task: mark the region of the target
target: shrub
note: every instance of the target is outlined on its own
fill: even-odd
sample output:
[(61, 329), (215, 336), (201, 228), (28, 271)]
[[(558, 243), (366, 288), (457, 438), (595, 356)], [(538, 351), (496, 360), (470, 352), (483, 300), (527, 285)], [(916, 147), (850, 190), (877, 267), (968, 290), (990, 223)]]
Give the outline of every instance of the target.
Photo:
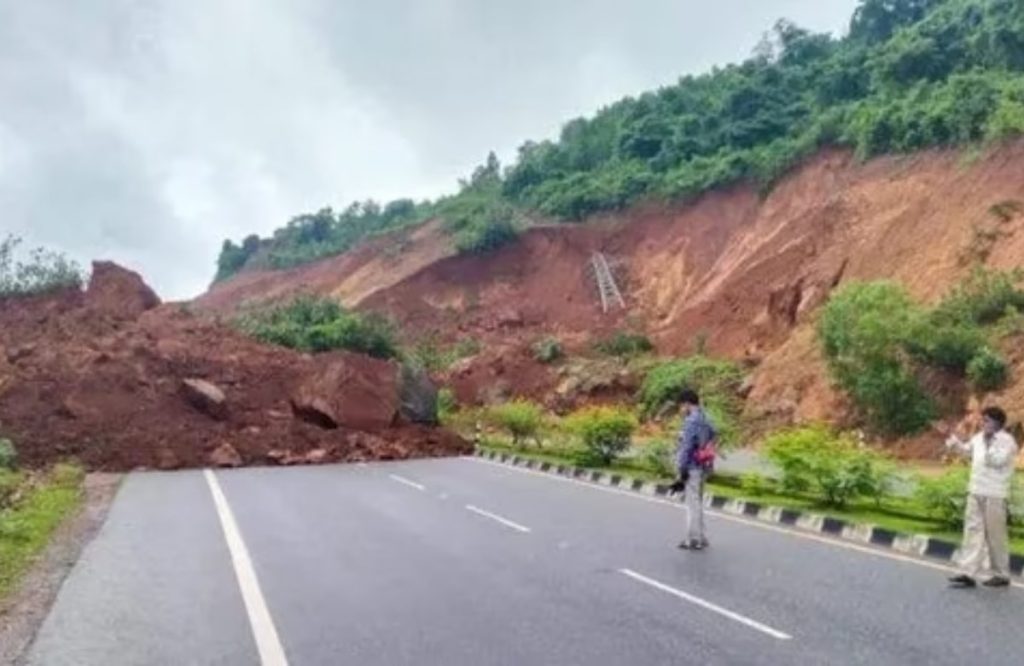
[(495, 250), (516, 239), (519, 232), (511, 219), (496, 218), (476, 222), (458, 231), (455, 236), (455, 245), (460, 252), (469, 253), (483, 253)]
[(17, 452), (16, 448), (11, 440), (6, 438), (0, 438), (0, 469), (12, 471), (16, 469), (17, 465)]
[(449, 388), (441, 388), (438, 393), (438, 414), (439, 418), (443, 423), (447, 423), (458, 407), (454, 392)]
[(398, 353), (393, 325), (383, 317), (349, 312), (336, 302), (327, 298), (300, 296), (289, 303), (247, 313), (240, 317), (236, 323), (240, 330), (254, 338), (263, 342), (315, 353), (338, 349), (343, 349), (380, 358), (395, 358)]
[(481, 348), (480, 342), (473, 338), (461, 339), (451, 346), (445, 347), (437, 341), (436, 336), (429, 336), (418, 341), (411, 351), (407, 352), (406, 357), (414, 363), (432, 372), (439, 372), (449, 368), (452, 364), (461, 359), (471, 357), (479, 353)]
[(1010, 272), (994, 271), (983, 268), (978, 268), (945, 297), (936, 309), (936, 317), (944, 321), (963, 322), (973, 322), (981, 325), (994, 323), (1003, 318), (1009, 307), (1024, 311), (1024, 289), (1019, 288), (1024, 278), (1024, 272), (1019, 270)]
[(893, 469), (883, 456), (865, 449), (859, 449), (850, 439), (836, 435), (824, 427), (806, 427), (779, 432), (769, 437), (764, 444), (764, 454), (781, 472), (781, 488), (788, 493), (811, 493), (827, 506), (842, 508), (858, 497), (871, 497), (878, 502), (889, 492), (893, 476)]
[(969, 363), (967, 369), (968, 378), (975, 389), (981, 391), (991, 391), (999, 389), (1006, 384), (1009, 374), (1009, 367), (1005, 360), (996, 352), (986, 346)]
[(1019, 214), (1024, 210), (1024, 204), (1018, 200), (1005, 200), (991, 206), (989, 210), (991, 214), (995, 216), (1002, 222), (1010, 222)]
[(840, 387), (846, 390), (871, 425), (879, 431), (898, 435), (915, 433), (926, 427), (935, 414), (935, 407), (917, 381), (907, 364), (905, 347), (924, 327), (923, 313), (914, 305), (901, 287), (889, 282), (852, 283), (839, 291), (828, 301), (819, 325), (818, 333), (830, 371)]
[(761, 474), (753, 472), (743, 474), (740, 479), (740, 487), (744, 492), (754, 496), (762, 496), (772, 492), (773, 482)]
[(650, 442), (644, 446), (641, 456), (641, 462), (646, 469), (657, 476), (668, 478), (674, 477), (676, 473), (675, 454), (675, 446), (670, 440), (658, 439)]
[[(648, 417), (654, 416), (667, 407), (679, 404), (679, 396), (684, 389), (690, 388), (698, 391), (708, 407), (717, 402), (728, 405), (742, 380), (742, 373), (736, 365), (729, 361), (714, 359), (703, 356), (695, 356), (684, 359), (679, 359), (662, 363), (654, 367), (645, 377), (638, 395), (644, 415)], [(712, 416), (725, 416), (717, 413)], [(720, 424), (716, 420), (716, 427)]]
[(641, 334), (629, 333), (620, 331), (608, 339), (599, 341), (593, 345), (596, 351), (610, 356), (625, 357), (637, 356), (654, 350), (654, 346), (650, 339)]
[(1008, 504), (1009, 522), (1013, 527), (1024, 527), (1024, 482), (1018, 474), (1014, 479)]
[(969, 470), (964, 467), (959, 467), (934, 478), (918, 477), (914, 497), (930, 516), (939, 521), (945, 526), (952, 529), (962, 529), (966, 504), (969, 476)]
[(83, 273), (79, 265), (60, 253), (38, 248), (31, 250), (27, 261), (16, 261), (14, 255), (22, 240), (12, 235), (7, 235), (0, 243), (0, 297), (34, 295), (67, 288), (81, 288), (83, 281)]
[(83, 468), (75, 464), (63, 463), (58, 463), (50, 470), (48, 475), (50, 482), (59, 487), (66, 488), (75, 488), (82, 484), (85, 477), (85, 472)]
[(980, 327), (972, 322), (941, 323), (936, 322), (929, 326), (923, 326), (921, 330), (907, 340), (907, 348), (919, 359), (930, 365), (963, 375), (966, 371), (969, 364), (986, 346), (986, 337)]
[(513, 446), (519, 446), (528, 439), (532, 439), (537, 443), (537, 435), (542, 425), (543, 419), (543, 411), (538, 405), (526, 400), (517, 400), (500, 405), (491, 407), (488, 413), (491, 423), (511, 434)]
[(632, 435), (637, 426), (637, 421), (629, 411), (614, 407), (601, 406), (584, 408), (572, 414), (568, 420), (568, 428), (580, 437), (584, 446), (585, 461), (591, 464), (609, 465), (624, 451), (629, 448)]
[(533, 345), (534, 356), (537, 361), (547, 364), (553, 363), (563, 358), (565, 354), (561, 343), (558, 339), (549, 337), (541, 340)]
[(23, 476), (19, 473), (10, 470), (5, 468), (0, 468), (0, 511), (7, 507), (23, 482)]

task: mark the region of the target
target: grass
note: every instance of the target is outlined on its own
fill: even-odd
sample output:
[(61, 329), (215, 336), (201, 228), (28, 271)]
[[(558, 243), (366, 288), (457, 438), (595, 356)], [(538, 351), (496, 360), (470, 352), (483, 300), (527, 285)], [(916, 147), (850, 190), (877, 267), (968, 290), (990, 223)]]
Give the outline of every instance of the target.
[[(739, 487), (739, 478), (717, 474), (708, 481), (708, 490), (713, 494), (729, 498), (753, 502), (764, 505), (807, 511), (853, 523), (868, 523), (885, 529), (907, 534), (920, 534), (937, 537), (958, 544), (962, 536), (960, 531), (950, 529), (928, 516), (912, 498), (887, 498), (880, 507), (870, 500), (855, 502), (843, 509), (827, 508), (813, 498), (789, 495), (768, 491), (755, 493)], [(499, 440), (488, 439), (481, 445), (482, 449), (519, 456), (560, 465), (580, 466), (575, 461), (571, 449), (545, 449), (541, 450), (516, 448)], [(636, 460), (621, 460), (599, 470), (615, 474), (621, 474), (648, 481), (666, 483), (671, 480), (653, 473)], [(1011, 529), (1010, 544), (1012, 553), (1024, 555), (1024, 528), (1016, 527)]]
[(80, 468), (68, 465), (57, 465), (48, 474), (37, 478), (21, 475), (24, 494), (13, 506), (4, 507), (0, 514), (0, 600), (6, 598), (14, 589), (35, 558), (43, 551), (58, 526), (80, 506), (83, 497), (82, 486), (84, 474)]

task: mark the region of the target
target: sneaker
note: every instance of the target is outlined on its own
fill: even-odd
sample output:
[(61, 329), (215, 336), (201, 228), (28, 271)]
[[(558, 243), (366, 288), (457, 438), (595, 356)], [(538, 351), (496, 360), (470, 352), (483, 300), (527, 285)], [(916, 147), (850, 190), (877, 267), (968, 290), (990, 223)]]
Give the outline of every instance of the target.
[(977, 583), (972, 577), (962, 574), (949, 578), (949, 581), (952, 587), (964, 589), (976, 587)]
[(706, 543), (703, 541), (691, 540), (687, 540), (682, 542), (678, 545), (678, 548), (685, 550), (699, 551), (704, 549), (706, 547)]
[(994, 588), (999, 588), (1006, 587), (1010, 586), (1011, 582), (1007, 577), (996, 576), (984, 582), (983, 585), (987, 587)]

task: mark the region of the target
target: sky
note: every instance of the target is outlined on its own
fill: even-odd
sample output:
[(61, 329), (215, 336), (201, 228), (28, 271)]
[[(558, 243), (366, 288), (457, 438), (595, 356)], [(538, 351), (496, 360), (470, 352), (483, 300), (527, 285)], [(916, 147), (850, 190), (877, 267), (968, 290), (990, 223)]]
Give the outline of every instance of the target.
[(507, 161), (523, 141), (555, 137), (563, 123), (615, 101), (748, 56), (764, 32), (783, 16), (816, 31), (844, 33), (857, 0), (315, 0), (0, 0), (0, 236), (19, 235), (25, 244), (60, 250), (86, 266), (93, 259), (110, 259), (140, 272), (165, 299), (187, 299), (207, 289), (223, 239), (268, 234), (299, 213), (366, 199), (431, 198), (451, 191), (492, 149)]

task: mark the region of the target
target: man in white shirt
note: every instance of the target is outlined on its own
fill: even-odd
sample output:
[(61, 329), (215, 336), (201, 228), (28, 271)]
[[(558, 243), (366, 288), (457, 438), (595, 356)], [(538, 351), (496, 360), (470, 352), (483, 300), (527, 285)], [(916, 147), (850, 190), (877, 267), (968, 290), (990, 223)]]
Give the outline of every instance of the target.
[(1007, 509), (1007, 503), (1014, 473), (1018, 447), (1012, 435), (1005, 430), (1007, 415), (999, 407), (989, 407), (983, 411), (983, 429), (968, 442), (964, 442), (954, 435), (947, 440), (945, 446), (973, 459), (965, 515), (964, 536), (961, 551), (961, 573), (949, 579), (952, 585), (961, 588), (974, 588), (982, 571), (988, 554), (993, 576), (983, 584), (989, 587), (1006, 587), (1010, 585)]

